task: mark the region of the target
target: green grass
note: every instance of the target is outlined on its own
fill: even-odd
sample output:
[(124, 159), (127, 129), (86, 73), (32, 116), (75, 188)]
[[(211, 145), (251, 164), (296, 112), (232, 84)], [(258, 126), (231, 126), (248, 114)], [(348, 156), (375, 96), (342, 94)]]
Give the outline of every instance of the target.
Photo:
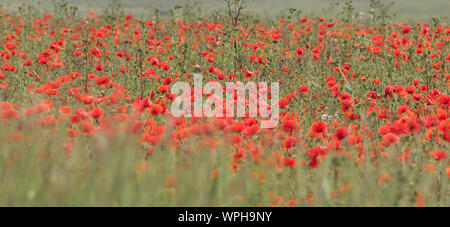
[[(426, 1), (420, 0), (393, 0), (394, 3), (393, 10), (397, 15), (399, 20), (406, 20), (419, 21), (435, 17), (444, 17), (450, 15), (450, 1), (446, 0), (430, 0)], [(343, 5), (345, 1), (343, 0), (334, 1), (330, 0), (250, 0), (249, 5), (251, 10), (258, 14), (265, 15), (274, 15), (283, 10), (291, 8), (295, 8), (302, 11), (306, 15), (321, 15), (323, 9), (327, 8), (331, 3), (337, 2)], [(176, 5), (183, 5), (187, 3), (191, 4), (196, 3), (197, 6), (206, 10), (217, 9), (225, 9), (225, 3), (221, 0), (198, 0), (194, 1), (180, 0), (131, 0), (122, 2), (123, 9), (127, 12), (144, 16), (149, 14), (151, 8), (158, 8), (165, 14)], [(85, 14), (88, 11), (100, 12), (108, 4), (108, 0), (70, 0), (70, 4), (78, 7), (81, 13)], [(7, 9), (11, 10), (15, 9), (24, 3), (33, 4), (41, 3), (38, 8), (45, 10), (51, 10), (54, 0), (2, 0), (1, 4)], [(352, 0), (353, 4), (357, 11), (366, 12), (369, 10), (369, 0)], [(383, 0), (384, 4), (392, 1)]]

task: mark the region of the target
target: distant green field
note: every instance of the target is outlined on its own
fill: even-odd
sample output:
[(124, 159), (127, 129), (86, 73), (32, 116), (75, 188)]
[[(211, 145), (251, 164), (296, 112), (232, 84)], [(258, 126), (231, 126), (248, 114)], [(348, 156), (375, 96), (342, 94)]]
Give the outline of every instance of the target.
[[(398, 20), (408, 20), (417, 21), (431, 18), (432, 17), (444, 17), (450, 15), (450, 0), (394, 0), (393, 12), (395, 12)], [(320, 15), (323, 9), (328, 7), (332, 2), (338, 2), (342, 5), (346, 0), (331, 1), (333, 0), (249, 0), (249, 9), (254, 12), (260, 14), (273, 15), (285, 9), (294, 8), (301, 10), (306, 15)], [(138, 15), (145, 15), (152, 8), (156, 7), (160, 9), (163, 14), (166, 13), (176, 5), (182, 5), (189, 3), (205, 9), (217, 9), (224, 8), (225, 4), (223, 0), (198, 0), (194, 1), (180, 0), (128, 0), (122, 2), (122, 7), (128, 12)], [(88, 11), (100, 12), (107, 4), (109, 0), (70, 0), (70, 4), (78, 7), (81, 13), (84, 14)], [(53, 0), (1, 0), (0, 5), (9, 10), (14, 10), (24, 3), (36, 4), (40, 2), (39, 8), (44, 10), (51, 11)], [(369, 0), (353, 0), (353, 5), (357, 11), (369, 11)], [(387, 3), (392, 1), (382, 1)]]

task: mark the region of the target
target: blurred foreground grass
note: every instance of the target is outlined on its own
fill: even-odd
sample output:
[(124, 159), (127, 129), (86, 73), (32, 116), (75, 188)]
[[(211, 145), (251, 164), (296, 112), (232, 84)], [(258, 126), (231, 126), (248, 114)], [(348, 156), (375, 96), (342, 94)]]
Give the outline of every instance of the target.
[[(340, 112), (341, 104), (339, 100), (331, 97), (327, 87), (322, 81), (332, 73), (332, 66), (325, 68), (326, 57), (317, 62), (307, 54), (299, 65), (295, 58), (285, 59), (280, 56), (280, 49), (291, 49), (293, 53), (298, 45), (292, 45), (288, 42), (270, 42), (265, 55), (274, 67), (291, 66), (293, 75), (301, 75), (303, 84), (309, 85), (314, 96), (304, 96), (300, 102), (293, 98), (291, 108), (302, 117), (301, 127), (295, 135), (303, 139), (297, 148), (290, 150), (298, 161), (296, 168), (280, 165), (280, 157), (275, 156), (287, 150), (283, 146), (284, 136), (274, 137), (273, 146), (259, 146), (265, 135), (261, 133), (244, 142), (247, 150), (236, 162), (236, 147), (229, 144), (226, 134), (219, 130), (210, 134), (204, 133), (195, 134), (189, 139), (182, 138), (182, 146), (173, 149), (170, 125), (159, 143), (152, 144), (153, 152), (147, 158), (145, 153), (149, 147), (142, 145), (142, 135), (119, 131), (121, 123), (95, 120), (94, 124), (114, 124), (119, 132), (106, 135), (107, 130), (87, 136), (82, 133), (73, 139), (66, 130), (71, 127), (78, 128), (58, 114), (58, 108), (52, 109), (49, 116), (59, 116), (57, 123), (46, 126), (29, 122), (43, 122), (21, 116), (7, 121), (0, 121), (0, 206), (260, 206), (413, 206), (417, 205), (436, 206), (450, 206), (449, 179), (445, 173), (449, 162), (432, 160), (428, 152), (438, 149), (446, 149), (447, 145), (425, 140), (425, 133), (415, 133), (402, 137), (402, 143), (387, 146), (383, 151), (371, 148), (378, 145), (381, 138), (376, 132), (384, 122), (375, 114), (367, 115), (367, 105), (358, 105), (358, 111), (362, 113), (360, 122), (375, 132), (375, 137), (370, 138), (365, 130), (355, 138), (362, 141), (359, 148), (343, 142), (342, 152), (331, 152), (320, 164), (320, 168), (309, 168), (306, 163), (308, 148), (325, 144), (308, 137), (309, 126), (316, 120), (310, 112), (302, 113), (306, 106), (326, 105), (330, 113)], [(412, 55), (412, 60), (401, 67), (396, 67), (390, 57), (382, 58), (360, 49), (350, 50), (346, 39), (332, 39), (324, 43), (323, 53), (333, 53), (338, 46), (340, 51), (335, 56), (340, 65), (350, 63), (354, 71), (368, 76), (368, 81), (375, 78), (383, 80), (381, 86), (396, 84), (409, 85), (413, 77), (426, 82), (431, 69), (418, 72), (414, 66), (423, 64), (431, 68), (432, 62), (426, 57)], [(8, 82), (15, 88), (7, 101), (21, 100), (18, 106), (28, 107), (25, 102), (42, 97), (50, 98), (57, 108), (61, 106), (63, 99), (57, 97), (40, 96), (19, 86), (24, 75), (25, 69), (21, 57), (12, 57), (8, 62), (18, 66), (16, 71), (7, 73)], [(73, 49), (69, 49), (77, 40), (66, 39), (67, 44), (61, 57), (66, 64), (65, 68), (55, 69), (55, 76), (79, 71), (85, 74), (94, 66), (81, 64), (73, 55)], [(41, 32), (42, 40), (22, 38), (22, 46), (33, 58), (49, 47), (53, 39)], [(183, 66), (192, 71), (199, 61), (206, 73), (209, 65), (202, 60), (201, 49), (187, 51), (185, 64), (172, 64), (172, 72), (181, 72)], [(266, 73), (264, 80), (273, 81), (278, 77), (283, 77), (288, 81), (282, 85), (284, 95), (299, 88), (298, 77), (287, 77), (283, 74)], [(128, 46), (130, 42), (119, 42), (115, 45), (113, 38), (107, 38), (104, 49), (113, 53), (126, 49), (134, 56), (138, 56), (138, 46)], [(231, 56), (232, 51), (226, 46), (218, 46), (217, 66), (232, 71)], [(127, 76), (113, 77), (117, 84), (125, 84), (132, 97), (138, 96), (139, 90), (133, 79), (137, 80), (135, 71)], [(374, 85), (355, 81), (355, 89), (351, 90), (354, 97), (365, 97)], [(109, 72), (120, 72), (123, 63), (116, 58), (103, 64)], [(402, 98), (383, 99), (390, 111), (395, 111), (404, 104)], [(20, 37), (32, 37), (37, 32), (28, 24)], [(354, 36), (351, 40), (355, 43), (367, 43), (371, 40), (364, 36)], [(262, 153), (258, 159), (250, 157), (253, 143)], [(68, 98), (73, 109), (84, 107), (74, 98)], [(102, 88), (90, 89), (92, 96), (104, 96)], [(166, 33), (177, 31), (177, 25), (167, 23)], [(51, 73), (43, 73), (43, 83), (53, 81)], [(91, 38), (90, 25), (82, 29), (83, 36)], [(166, 55), (177, 55), (181, 51), (177, 48), (170, 48)], [(98, 28), (112, 22), (100, 17)], [(409, 147), (411, 161), (401, 161)], [(368, 60), (362, 64), (359, 57), (343, 57), (352, 55), (359, 56), (365, 55)], [(75, 80), (69, 85), (82, 87), (83, 80)], [(118, 113), (114, 107), (105, 107), (107, 113)], [(68, 85), (61, 88), (61, 94), (68, 95)], [(124, 3), (125, 10), (133, 11), (131, 3)], [(364, 147), (366, 154), (358, 158), (359, 149)], [(103, 5), (95, 0), (96, 7), (85, 6), (93, 10)], [(32, 67), (39, 71), (42, 67), (37, 61)], [(239, 163), (246, 158), (245, 165), (237, 167), (232, 163)], [(317, 36), (307, 35), (301, 38), (315, 40)], [(249, 42), (255, 43), (261, 40), (255, 35)], [(448, 56), (448, 50), (442, 49), (442, 59)], [(132, 99), (127, 99), (122, 105), (133, 105)], [(73, 147), (67, 153), (65, 144), (72, 143)], [(48, 30), (61, 25), (53, 21)], [(135, 57), (128, 66), (139, 65)], [(434, 39), (432, 47), (438, 46), (439, 39)], [(422, 104), (416, 103), (410, 107), (419, 109)], [(434, 86), (443, 89), (446, 84), (440, 83)], [(165, 5), (154, 6), (170, 8), (168, 0)], [(111, 18), (113, 23), (124, 18)], [(156, 33), (159, 40), (165, 33)], [(313, 35), (318, 33), (318, 27), (314, 27)], [(167, 72), (158, 71), (160, 75), (167, 76)], [(352, 122), (341, 117), (342, 122)], [(190, 37), (189, 42), (194, 42), (194, 37)], [(246, 60), (249, 67), (255, 66)], [(34, 23), (25, 19), (24, 23)], [(210, 146), (211, 141), (218, 144)], [(293, 33), (282, 30), (286, 34)]]

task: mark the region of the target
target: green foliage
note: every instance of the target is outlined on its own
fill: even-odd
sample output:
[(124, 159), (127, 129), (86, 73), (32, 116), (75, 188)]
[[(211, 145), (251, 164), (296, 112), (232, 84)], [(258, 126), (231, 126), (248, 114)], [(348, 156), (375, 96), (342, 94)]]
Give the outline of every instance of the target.
[[(81, 7), (73, 6), (67, 1), (55, 2), (53, 16), (48, 21), (52, 26), (35, 25), (32, 20), (43, 16), (39, 6), (20, 5), (17, 12), (7, 12), (22, 18), (23, 29), (19, 40), (31, 59), (35, 59), (54, 42), (64, 38), (64, 48), (58, 55), (65, 64), (64, 68), (55, 68), (35, 62), (30, 68), (22, 67), (25, 59), (15, 56), (7, 61), (19, 67), (13, 72), (6, 72), (5, 81), (12, 86), (9, 90), (0, 92), (0, 100), (18, 104), (18, 108), (27, 108), (48, 99), (54, 106), (48, 116), (58, 116), (56, 125), (27, 124), (25, 120), (43, 122), (40, 116), (24, 116), (8, 121), (0, 120), (0, 206), (254, 206), (289, 205), (288, 199), (301, 206), (416, 206), (418, 192), (423, 193), (427, 206), (450, 206), (450, 181), (445, 172), (448, 165), (445, 161), (435, 162), (435, 172), (423, 171), (423, 166), (431, 163), (428, 151), (448, 148), (445, 144), (424, 141), (424, 133), (402, 137), (402, 143), (391, 146), (382, 151), (377, 146), (381, 136), (377, 132), (383, 122), (367, 102), (354, 104), (354, 112), (362, 113), (357, 122), (344, 118), (340, 98), (332, 98), (324, 79), (333, 74), (338, 85), (353, 98), (366, 101), (369, 90), (381, 94), (386, 86), (395, 84), (410, 85), (413, 78), (444, 93), (450, 90), (445, 84), (430, 79), (432, 61), (427, 54), (420, 55), (411, 50), (406, 51), (413, 60), (397, 67), (391, 54), (384, 51), (378, 56), (365, 49), (372, 44), (372, 35), (356, 35), (356, 33), (376, 26), (400, 33), (399, 29), (390, 27), (395, 18), (392, 9), (393, 5), (377, 0), (370, 1), (371, 10), (364, 14), (359, 11), (356, 2), (334, 3), (317, 17), (308, 17), (306, 7), (291, 8), (276, 17), (268, 15), (264, 17), (256, 14), (250, 0), (225, 0), (225, 10), (202, 10), (200, 4), (190, 2), (178, 3), (169, 9), (147, 8), (148, 15), (128, 19), (133, 26), (129, 31), (121, 30), (129, 9), (119, 0), (110, 0), (100, 17), (86, 21), (80, 19)], [(274, 146), (261, 146), (261, 160), (254, 161), (248, 151), (245, 164), (238, 168), (233, 165), (237, 147), (224, 140), (228, 135), (220, 131), (182, 139), (183, 146), (172, 146), (173, 128), (164, 116), (136, 117), (135, 122), (151, 119), (160, 124), (169, 125), (159, 144), (143, 144), (141, 135), (136, 136), (126, 123), (115, 123), (115, 127), (124, 131), (106, 131), (90, 136), (84, 135), (79, 128), (65, 121), (58, 107), (69, 104), (73, 110), (87, 108), (73, 96), (63, 98), (34, 93), (28, 86), (34, 82), (38, 87), (63, 75), (78, 71), (82, 76), (61, 85), (58, 91), (66, 97), (72, 87), (84, 88), (80, 92), (103, 98), (115, 93), (114, 89), (97, 86), (88, 77), (89, 73), (113, 78), (116, 84), (123, 85), (126, 90), (124, 112), (132, 117), (133, 98), (147, 97), (161, 85), (161, 81), (141, 78), (148, 68), (163, 79), (170, 76), (181, 80), (188, 73), (204, 73), (210, 79), (217, 79), (207, 71), (212, 65), (227, 74), (236, 73), (238, 81), (245, 81), (244, 70), (259, 72), (255, 81), (280, 81), (281, 97), (285, 97), (302, 85), (310, 87), (310, 94), (293, 96), (285, 111), (298, 115), (299, 129), (292, 136), (302, 138), (298, 147), (292, 148), (287, 156), (299, 160), (295, 168), (283, 166), (273, 156), (274, 152), (287, 150), (281, 145), (283, 138), (278, 134), (270, 134)], [(308, 167), (308, 149), (323, 144), (308, 135), (310, 125), (321, 118), (333, 132), (335, 121), (364, 128), (357, 131), (363, 141), (360, 148), (343, 140), (342, 145), (344, 154), (334, 152), (321, 162), (318, 170)], [(315, 20), (325, 16), (323, 25), (334, 23), (335, 18), (352, 26), (342, 28), (342, 36), (323, 40), (320, 59), (314, 61), (312, 53), (322, 30), (316, 22), (300, 24), (299, 20), (304, 16)], [(96, 57), (88, 54), (94, 46), (111, 53), (101, 58), (108, 64), (103, 72), (95, 71)], [(377, 99), (378, 105), (395, 112), (404, 104), (404, 100), (396, 96), (393, 100)], [(108, 27), (112, 34), (117, 31), (125, 33), (117, 43), (106, 33), (107, 38), (93, 38), (98, 34), (90, 27), (103, 28)], [(148, 58), (158, 54), (159, 61), (168, 61), (171, 69), (167, 71), (149, 65)], [(14, 33), (16, 25), (0, 19), (6, 36)], [(432, 29), (445, 26), (447, 19), (434, 17), (430, 25)], [(347, 80), (341, 67), (350, 64), (356, 78)], [(214, 61), (208, 62), (201, 53), (218, 48)], [(249, 59), (249, 55), (265, 56), (267, 64), (256, 64)], [(303, 25), (311, 26), (312, 31), (293, 38), (292, 32), (307, 29)], [(220, 32), (203, 29), (209, 23), (222, 25)], [(415, 163), (400, 161), (408, 148)], [(40, 27), (46, 36), (54, 30), (56, 35), (43, 39), (28, 38), (40, 35)], [(267, 138), (261, 133), (251, 139), (258, 146)], [(117, 110), (99, 102), (94, 105), (116, 114)], [(300, 47), (306, 50), (300, 62), (295, 55), (295, 50)], [(444, 59), (449, 49), (444, 45), (441, 55), (444, 68), (449, 66)], [(411, 107), (432, 112), (420, 103), (411, 102)], [(71, 33), (63, 33), (54, 28), (63, 25), (71, 29)], [(252, 52), (252, 46), (260, 42), (268, 47)], [(203, 28), (182, 29), (192, 23), (202, 23)], [(68, 135), (71, 129), (80, 131), (80, 135), (74, 139)], [(279, 40), (272, 40), (269, 31), (281, 33)], [(160, 42), (160, 46), (172, 46), (159, 52), (158, 46), (145, 44)], [(119, 52), (130, 54), (130, 59), (114, 57)], [(154, 33), (148, 33), (147, 20), (152, 20)], [(75, 31), (80, 31), (81, 39), (70, 39)], [(206, 145), (203, 141), (218, 141), (217, 146)], [(381, 78), (379, 87), (368, 81)], [(80, 57), (73, 57), (76, 50), (86, 53)], [(156, 99), (164, 99), (166, 95), (155, 92)], [(414, 33), (404, 35), (413, 40), (418, 38)], [(435, 47), (440, 40), (430, 40), (430, 46)], [(340, 23), (326, 32), (335, 35), (334, 30)], [(351, 40), (346, 40), (345, 31), (352, 35)], [(387, 116), (385, 121), (394, 121), (394, 116)], [(361, 147), (365, 149), (362, 157), (358, 156)], [(284, 50), (290, 51), (291, 55), (281, 55)], [(143, 36), (134, 39), (136, 32)], [(421, 72), (415, 67), (425, 67)], [(120, 74), (121, 69), (130, 71)], [(283, 24), (278, 19), (287, 19)], [(100, 122), (93, 123), (100, 128)], [(149, 148), (155, 149), (149, 154)]]

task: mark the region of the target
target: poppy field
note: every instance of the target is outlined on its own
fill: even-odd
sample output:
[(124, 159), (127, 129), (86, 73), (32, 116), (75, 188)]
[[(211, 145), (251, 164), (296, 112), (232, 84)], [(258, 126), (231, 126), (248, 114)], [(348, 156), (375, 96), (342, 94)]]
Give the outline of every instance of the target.
[[(157, 10), (147, 17), (128, 14), (114, 0), (101, 12), (90, 12), (85, 16), (77, 15), (77, 9), (66, 2), (58, 3), (52, 12), (43, 12), (31, 7), (21, 7), (15, 11), (0, 10), (0, 206), (450, 206), (450, 62), (448, 18), (431, 18), (427, 21), (402, 22), (392, 20), (387, 6), (376, 0), (371, 1), (372, 10), (358, 16), (350, 4), (344, 5), (336, 15), (305, 16), (293, 8), (275, 17), (263, 18), (247, 11), (243, 0), (226, 0), (226, 10), (200, 13), (190, 6), (175, 7), (168, 16), (160, 16)], [(279, 82), (279, 121), (275, 128), (260, 128), (261, 116), (251, 117), (247, 112), (245, 117), (174, 117), (169, 109), (179, 94), (172, 93), (171, 87), (178, 82), (193, 84), (193, 75), (201, 75), (204, 82)], [(193, 88), (187, 99), (197, 99)], [(204, 100), (213, 95), (201, 94)], [(253, 102), (246, 99), (246, 107)]]

